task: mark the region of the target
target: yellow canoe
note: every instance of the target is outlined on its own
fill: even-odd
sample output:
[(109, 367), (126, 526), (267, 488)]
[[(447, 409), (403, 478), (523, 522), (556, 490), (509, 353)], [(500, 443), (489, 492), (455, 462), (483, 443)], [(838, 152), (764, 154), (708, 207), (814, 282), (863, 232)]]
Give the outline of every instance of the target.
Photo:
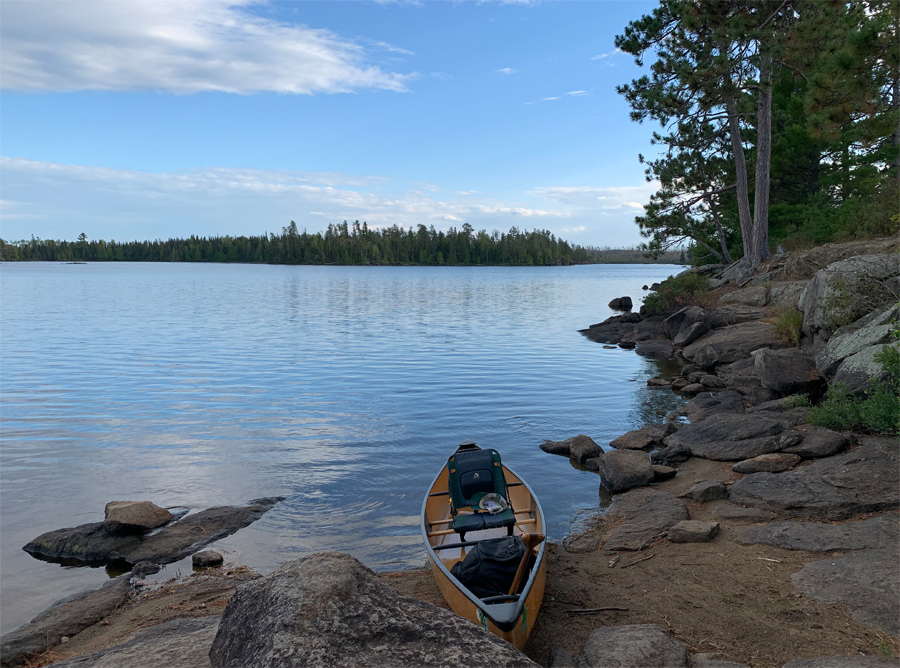
[[(544, 541), (533, 549), (530, 569), (523, 577), (525, 584), (519, 587), (516, 594), (480, 599), (465, 587), (451, 572), (451, 568), (466, 557), (466, 550), (481, 540), (507, 536), (507, 528), (498, 528), (467, 532), (463, 542), (452, 528), (448, 465), (445, 465), (434, 480), (423, 502), (421, 528), (432, 570), (444, 598), (456, 614), (478, 624), (522, 650), (535, 623), (541, 604), (545, 586), (546, 566)], [(531, 488), (509, 468), (502, 464), (509, 503), (515, 514), (513, 535), (532, 534), (543, 534), (545, 527), (543, 511)], [(471, 449), (475, 444), (468, 443), (460, 446), (459, 452), (464, 448)]]

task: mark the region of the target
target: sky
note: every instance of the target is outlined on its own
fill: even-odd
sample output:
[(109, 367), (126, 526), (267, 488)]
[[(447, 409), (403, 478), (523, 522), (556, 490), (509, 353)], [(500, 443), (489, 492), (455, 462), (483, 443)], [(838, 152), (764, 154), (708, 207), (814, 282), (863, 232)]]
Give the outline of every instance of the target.
[(291, 221), (313, 233), (333, 222), (361, 220), (374, 227), (432, 225), (442, 230), (468, 223), (477, 230), (544, 229), (580, 245), (622, 247), (641, 242), (634, 220), (656, 187), (646, 181), (637, 154), (654, 154), (648, 142), (655, 126), (629, 121), (627, 104), (614, 90), (642, 73), (630, 56), (616, 51), (613, 38), (657, 3), (637, 1), (425, 2), (260, 2), (252, 0), (117, 0), (110, 2), (71, 0), (3, 0), (0, 4), (0, 234), (4, 239), (89, 237), (121, 240), (278, 232)]

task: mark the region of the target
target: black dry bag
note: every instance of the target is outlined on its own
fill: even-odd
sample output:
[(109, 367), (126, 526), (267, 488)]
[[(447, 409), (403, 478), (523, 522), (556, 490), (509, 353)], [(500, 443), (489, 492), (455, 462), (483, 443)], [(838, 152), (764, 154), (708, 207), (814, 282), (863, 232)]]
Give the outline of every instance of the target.
[(451, 572), (467, 589), (480, 598), (507, 594), (512, 584), (519, 566), (527, 549), (522, 540), (514, 535), (506, 537), (482, 540), (475, 545), (463, 560), (452, 567)]

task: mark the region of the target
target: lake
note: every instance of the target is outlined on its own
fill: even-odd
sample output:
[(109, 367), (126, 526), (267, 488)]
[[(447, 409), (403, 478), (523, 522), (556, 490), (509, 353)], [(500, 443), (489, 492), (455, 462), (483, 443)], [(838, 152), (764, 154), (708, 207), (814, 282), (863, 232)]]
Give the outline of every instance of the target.
[[(607, 302), (629, 294), (638, 305), (642, 287), (680, 270), (667, 265), (598, 265), (563, 267), (382, 267), (116, 263), (4, 263), (0, 265), (0, 393), (0, 537), (2, 633), (22, 624), (60, 597), (99, 585), (109, 577), (104, 569), (63, 567), (33, 559), (20, 547), (44, 531), (101, 520), (108, 500), (149, 500), (163, 506), (187, 506), (194, 510), (272, 495), (288, 497), (260, 521), (215, 544), (231, 560), (266, 573), (305, 553), (329, 549), (347, 551), (377, 570), (423, 565), (425, 560), (418, 524), (421, 501), (432, 479), (458, 443), (466, 438), (499, 450), (505, 462), (530, 483), (544, 507), (551, 539), (563, 538), (576, 511), (599, 504), (599, 478), (539, 449), (540, 441), (587, 434), (603, 446), (625, 431), (657, 420), (681, 401), (671, 393), (646, 388), (646, 379), (661, 372), (659, 364), (626, 350), (607, 350), (576, 332), (611, 315)], [(190, 571), (188, 560), (168, 566), (157, 578)]]

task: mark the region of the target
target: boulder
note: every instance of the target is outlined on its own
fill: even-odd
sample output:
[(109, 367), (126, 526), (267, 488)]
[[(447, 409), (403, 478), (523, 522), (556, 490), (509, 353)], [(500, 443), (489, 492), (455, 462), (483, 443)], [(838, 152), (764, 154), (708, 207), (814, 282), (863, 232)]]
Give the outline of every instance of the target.
[(146, 561), (136, 563), (130, 573), (132, 580), (139, 580), (156, 573), (162, 569), (161, 565)]
[(660, 284), (659, 282), (655, 282), (651, 284), (649, 289), (652, 291), (656, 291), (660, 289)]
[(726, 414), (715, 419), (687, 425), (674, 434), (666, 438), (664, 442), (671, 453), (683, 452), (689, 455), (722, 461), (732, 461), (748, 459), (771, 452), (776, 452), (799, 442), (802, 438), (798, 432), (786, 428), (783, 422), (772, 418), (755, 415), (737, 414)]
[(769, 290), (764, 286), (758, 286), (754, 287), (748, 287), (726, 294), (719, 298), (718, 302), (723, 305), (731, 303), (735, 303), (749, 306), (762, 307), (767, 304), (769, 296)]
[(669, 341), (659, 340), (645, 340), (636, 342), (635, 352), (644, 357), (660, 359), (666, 359), (672, 356), (673, 350), (672, 345)]
[(670, 339), (674, 339), (681, 330), (695, 323), (706, 321), (705, 311), (701, 308), (696, 306), (688, 306), (681, 309), (667, 318), (662, 322), (663, 334)]
[(771, 520), (775, 517), (774, 513), (756, 508), (748, 508), (728, 503), (719, 503), (713, 510), (713, 514), (724, 519), (735, 521), (758, 522), (763, 522)]
[(781, 452), (765, 454), (733, 464), (731, 468), (734, 472), (742, 474), (750, 474), (760, 472), (780, 473), (796, 466), (801, 460), (801, 456), (794, 454), (788, 454)]
[[(855, 320), (864, 315), (872, 306), (871, 299), (878, 300), (882, 295), (874, 294), (868, 299), (852, 299), (849, 294), (845, 299), (834, 299), (836, 290), (853, 293), (857, 291), (857, 283), (869, 282), (874, 286), (900, 273), (900, 257), (895, 253), (874, 255), (862, 255), (834, 262), (817, 272), (799, 298), (799, 308), (804, 314), (802, 329), (803, 333), (812, 338), (820, 329), (831, 330), (834, 322)], [(892, 297), (888, 294), (884, 294), (882, 303), (888, 303)]]
[(711, 389), (722, 389), (726, 386), (724, 381), (717, 376), (709, 374), (702, 374), (698, 381), (704, 388)]
[(800, 296), (807, 285), (809, 281), (803, 280), (801, 281), (785, 281), (773, 282), (770, 287), (769, 299), (771, 304), (781, 309), (790, 310), (798, 309), (799, 300)]
[(716, 500), (728, 498), (728, 491), (726, 487), (722, 482), (714, 480), (709, 480), (698, 483), (685, 492), (679, 495), (680, 498), (687, 498), (701, 503)]
[(632, 349), (636, 348), (636, 342), (629, 340), (623, 340), (618, 343), (618, 347), (624, 349)]
[(840, 603), (846, 606), (852, 616), (863, 625), (883, 631), (894, 636), (900, 636), (900, 598), (897, 594), (900, 589), (900, 570), (897, 566), (897, 545), (887, 548), (866, 550), (807, 564), (798, 572), (791, 576), (791, 583), (808, 596), (822, 603), (829, 604)]
[(740, 544), (764, 544), (784, 549), (817, 552), (850, 551), (869, 549), (900, 547), (900, 518), (894, 513), (885, 513), (861, 521), (840, 523), (824, 523), (797, 521), (785, 521), (744, 529), (738, 532), (735, 539)]
[(252, 500), (245, 506), (225, 506), (206, 509), (168, 525), (156, 533), (145, 537), (140, 535), (111, 533), (103, 523), (93, 523), (48, 532), (39, 536), (23, 547), (25, 551), (49, 560), (74, 560), (84, 563), (102, 564), (120, 560), (133, 564), (145, 561), (162, 565), (181, 560), (209, 544), (233, 533), (257, 520), (285, 497), (272, 497)]
[(705, 391), (705, 389), (703, 385), (699, 383), (694, 383), (683, 386), (680, 390), (682, 394), (691, 396), (699, 394)]
[(119, 532), (125, 533), (130, 532), (140, 533), (163, 526), (173, 519), (173, 515), (167, 510), (149, 501), (114, 501), (106, 504), (105, 509), (105, 518), (103, 522), (106, 529), (114, 533)]
[(543, 451), (553, 454), (567, 456), (583, 464), (589, 459), (599, 457), (603, 451), (591, 438), (583, 434), (560, 441), (554, 441), (546, 440), (539, 446)]
[(750, 356), (753, 351), (763, 348), (780, 349), (788, 347), (787, 343), (775, 335), (773, 324), (758, 322), (746, 322), (718, 329), (714, 329), (683, 349), (682, 354), (700, 367), (706, 369), (719, 365), (731, 363)]
[(757, 473), (746, 476), (731, 486), (730, 497), (733, 502), (773, 511), (783, 515), (816, 519), (840, 520), (849, 518), (857, 514), (900, 508), (900, 468), (896, 440), (891, 438), (863, 437), (861, 447), (846, 453), (818, 460), (807, 466), (781, 474)]
[(671, 638), (658, 626), (648, 624), (599, 627), (593, 630), (577, 660), (577, 667), (583, 668), (689, 668), (690, 661), (686, 648)]
[(827, 457), (847, 447), (852, 440), (848, 434), (833, 431), (823, 427), (807, 425), (801, 428), (802, 441), (798, 444), (784, 449), (782, 453), (794, 454), (804, 458), (810, 458)]
[(735, 391), (724, 391), (714, 393), (704, 392), (696, 396), (686, 404), (667, 415), (666, 419), (671, 422), (681, 417), (687, 418), (693, 423), (704, 421), (710, 417), (725, 414), (739, 413), (743, 414), (745, 410), (744, 401), (741, 394)]
[(614, 493), (649, 484), (653, 480), (654, 476), (649, 458), (645, 453), (634, 450), (613, 450), (601, 455), (598, 459), (598, 472), (604, 485), (609, 491)]
[(192, 563), (195, 568), (209, 568), (221, 566), (224, 562), (223, 555), (215, 551), (202, 551), (192, 555)]
[(61, 600), (23, 626), (0, 637), (0, 654), (3, 666), (14, 666), (26, 663), (30, 658), (60, 643), (62, 637), (70, 637), (99, 622), (116, 610), (118, 606), (125, 602), (131, 593), (128, 574), (105, 583), (100, 589), (81, 593)]
[(718, 307), (708, 312), (708, 319), (712, 328), (723, 328), (732, 325), (748, 322), (758, 321), (765, 317), (765, 308), (759, 307), (754, 307), (738, 304), (731, 304)]
[(686, 378), (676, 378), (672, 383), (672, 390), (679, 391), (691, 384)]
[(647, 384), (650, 387), (667, 387), (671, 385), (671, 380), (658, 377), (648, 379)]
[(747, 281), (753, 276), (753, 269), (748, 259), (743, 258), (729, 265), (719, 274), (718, 278), (723, 281), (737, 284), (741, 284)]
[(785, 403), (785, 398), (778, 398), (772, 400), (766, 401), (748, 408), (746, 411), (749, 414), (764, 412), (775, 413), (783, 413), (790, 409)]
[(627, 296), (624, 297), (616, 298), (610, 301), (608, 305), (609, 308), (615, 310), (629, 310), (633, 307), (633, 303), (631, 298)]
[(783, 395), (788, 395), (798, 393), (807, 394), (819, 390), (824, 384), (824, 380), (818, 370), (812, 357), (797, 349), (772, 350), (767, 348), (754, 351), (753, 356), (755, 360), (754, 371), (763, 386)]
[(55, 668), (208, 668), (210, 664), (208, 654), (219, 624), (219, 617), (210, 616), (195, 618), (178, 618), (139, 630), (125, 641), (102, 650), (53, 664)]
[(647, 425), (637, 430), (630, 431), (610, 442), (611, 447), (619, 449), (646, 450), (660, 444), (665, 437), (677, 431), (673, 423), (669, 423)]
[(694, 342), (711, 329), (709, 322), (704, 319), (682, 328), (674, 338), (673, 343), (677, 346), (685, 346)]
[(674, 543), (692, 543), (709, 542), (718, 534), (719, 528), (719, 523), (694, 520), (684, 520), (673, 526), (668, 531), (668, 539)]
[(849, 326), (840, 329), (833, 335), (815, 357), (816, 368), (828, 378), (832, 378), (843, 361), (869, 347), (890, 342), (892, 337), (892, 329), (891, 320), (897, 316), (898, 307), (891, 306), (863, 318)]
[(890, 345), (896, 347), (900, 344), (882, 344), (867, 347), (859, 352), (844, 359), (838, 368), (833, 379), (833, 383), (845, 383), (854, 393), (862, 393), (869, 389), (873, 383), (883, 382), (888, 378), (888, 374), (883, 368), (881, 363), (876, 358), (883, 349)]
[(661, 465), (654, 465), (656, 464), (650, 466), (654, 475), (653, 482), (656, 483), (665, 481), (674, 478), (677, 474), (677, 469), (673, 467)]
[(262, 666), (285, 668), (301, 665), (320, 666), (416, 667), (429, 666), (452, 668), (471, 664), (473, 656), (485, 665), (504, 667), (537, 665), (507, 642), (449, 611), (400, 594), (350, 555), (336, 552), (313, 553), (285, 564), (268, 576), (240, 585), (227, 604), (209, 655), (213, 667)]
[(605, 551), (636, 551), (645, 547), (676, 523), (689, 518), (689, 513), (684, 503), (671, 494), (648, 488), (632, 490), (623, 494), (616, 495), (607, 514), (609, 520), (623, 520), (605, 543)]

